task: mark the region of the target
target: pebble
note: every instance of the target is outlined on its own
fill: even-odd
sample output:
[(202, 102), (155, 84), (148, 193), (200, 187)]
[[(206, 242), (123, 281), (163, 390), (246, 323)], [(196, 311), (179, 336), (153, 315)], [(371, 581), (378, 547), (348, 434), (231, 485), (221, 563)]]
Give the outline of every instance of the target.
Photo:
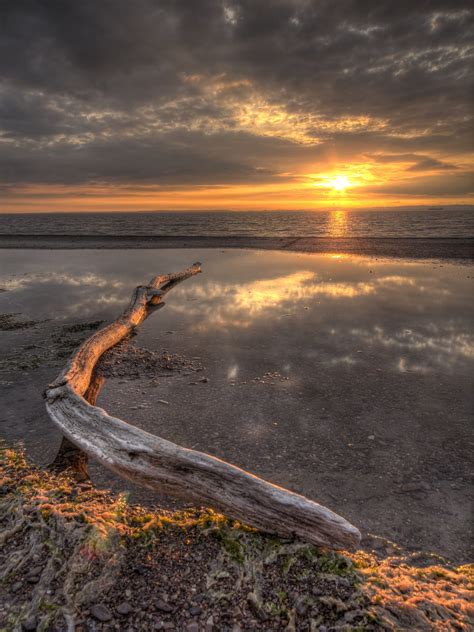
[(199, 632), (199, 626), (198, 622), (194, 621), (191, 621), (186, 627), (186, 632)]
[(156, 608), (164, 612), (171, 612), (173, 611), (173, 607), (165, 601), (163, 599), (159, 599), (156, 603)]
[(36, 617), (33, 615), (29, 617), (22, 623), (22, 627), (25, 632), (32, 632), (36, 630), (37, 628), (37, 621)]
[(158, 402), (159, 403), (166, 405), (169, 405), (169, 402), (165, 400), (161, 399), (159, 399)]
[(93, 617), (102, 622), (107, 622), (113, 619), (111, 612), (108, 607), (103, 604), (95, 604), (90, 608), (90, 612)]
[(117, 606), (116, 610), (118, 614), (126, 616), (127, 615), (132, 611), (132, 607), (130, 603), (125, 601), (121, 603)]
[(12, 585), (11, 590), (14, 592), (16, 592), (21, 589), (22, 585), (23, 585), (22, 582), (18, 581), (19, 582), (16, 582)]
[(190, 612), (191, 616), (196, 616), (200, 615), (202, 611), (201, 607), (197, 606), (191, 606), (189, 609), (189, 614)]

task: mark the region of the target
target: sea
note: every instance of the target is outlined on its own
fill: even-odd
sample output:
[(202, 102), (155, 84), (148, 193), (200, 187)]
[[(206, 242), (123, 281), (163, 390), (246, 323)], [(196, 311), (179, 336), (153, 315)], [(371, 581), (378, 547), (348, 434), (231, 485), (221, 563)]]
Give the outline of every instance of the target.
[(342, 208), (326, 211), (240, 211), (99, 212), (12, 214), (0, 214), (0, 234), (19, 235), (78, 235), (109, 236), (168, 236), (185, 237), (189, 236), (318, 237), (354, 237), (358, 238), (377, 237), (406, 238), (474, 238), (474, 207), (458, 207), (426, 207), (387, 209), (346, 210)]

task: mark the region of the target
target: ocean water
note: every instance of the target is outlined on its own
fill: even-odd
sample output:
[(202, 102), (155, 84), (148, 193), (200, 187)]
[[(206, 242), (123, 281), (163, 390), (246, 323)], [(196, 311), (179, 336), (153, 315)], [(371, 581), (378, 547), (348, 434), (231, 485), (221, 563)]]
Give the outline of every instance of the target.
[(350, 210), (339, 209), (324, 211), (202, 212), (139, 212), (83, 213), (0, 214), (0, 234), (27, 235), (59, 235), (184, 236), (209, 236), (326, 237), (459, 238), (474, 237), (474, 208), (447, 207), (437, 208), (400, 208), (393, 210)]

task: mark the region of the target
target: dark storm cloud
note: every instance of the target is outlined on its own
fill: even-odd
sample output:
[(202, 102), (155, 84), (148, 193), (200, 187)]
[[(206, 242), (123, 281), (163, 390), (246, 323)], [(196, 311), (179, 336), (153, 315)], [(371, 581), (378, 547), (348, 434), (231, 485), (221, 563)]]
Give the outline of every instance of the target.
[[(17, 0), (0, 3), (0, 183), (141, 182), (216, 183), (271, 179), (288, 164), (322, 160), (330, 154), (349, 159), (362, 153), (384, 152), (388, 154), (418, 154), (409, 170), (446, 170), (456, 167), (442, 156), (470, 151), (473, 14), (467, 2), (348, 0), (310, 2), (303, 0), (177, 1), (133, 0)], [(263, 116), (273, 108), (288, 117), (288, 123), (263, 128), (251, 118), (263, 102)], [(244, 105), (249, 103), (250, 115), (241, 114)]]

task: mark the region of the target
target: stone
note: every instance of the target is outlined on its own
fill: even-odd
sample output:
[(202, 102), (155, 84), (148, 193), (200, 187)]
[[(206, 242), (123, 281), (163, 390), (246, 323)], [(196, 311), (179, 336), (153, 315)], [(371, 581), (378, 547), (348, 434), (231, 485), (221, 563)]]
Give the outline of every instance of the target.
[(128, 602), (124, 601), (117, 606), (116, 610), (118, 614), (125, 616), (129, 614), (132, 610), (132, 605)]
[(102, 622), (106, 622), (111, 621), (113, 617), (111, 612), (108, 607), (103, 604), (93, 604), (90, 609), (90, 614), (96, 619)]
[(14, 592), (16, 592), (20, 590), (23, 584), (21, 584), (23, 583), (19, 581), (17, 582), (16, 582), (12, 585), (11, 590)]
[(191, 606), (189, 609), (189, 614), (190, 612), (191, 616), (197, 616), (201, 614), (202, 610), (202, 608), (198, 606)]
[(156, 603), (156, 608), (161, 611), (163, 612), (167, 612), (168, 613), (173, 611), (173, 607), (165, 601), (163, 599), (159, 599)]
[(32, 615), (26, 619), (22, 624), (22, 627), (25, 632), (34, 632), (37, 628), (37, 621), (36, 616)]
[(199, 626), (198, 622), (195, 621), (189, 622), (186, 627), (186, 632), (199, 632)]

